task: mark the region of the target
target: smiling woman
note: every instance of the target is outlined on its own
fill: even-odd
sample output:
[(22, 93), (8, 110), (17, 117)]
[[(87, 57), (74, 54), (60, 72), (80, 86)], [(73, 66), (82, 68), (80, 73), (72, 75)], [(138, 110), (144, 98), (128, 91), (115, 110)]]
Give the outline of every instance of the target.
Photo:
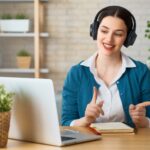
[(138, 61), (132, 59), (124, 54), (121, 50), (122, 46), (127, 47), (133, 45), (136, 38), (136, 21), (133, 15), (126, 9), (122, 7), (118, 6), (109, 6), (100, 10), (96, 15), (93, 22), (90, 27), (90, 34), (93, 40), (97, 40), (97, 50), (91, 57), (76, 65), (72, 67), (67, 76), (64, 85), (62, 96), (63, 96), (62, 113), (62, 125), (79, 126), (88, 126), (94, 122), (124, 122), (129, 125), (133, 127), (150, 127), (150, 107), (145, 107), (148, 105), (143, 105), (140, 108), (138, 104), (150, 100), (150, 71), (145, 64)]

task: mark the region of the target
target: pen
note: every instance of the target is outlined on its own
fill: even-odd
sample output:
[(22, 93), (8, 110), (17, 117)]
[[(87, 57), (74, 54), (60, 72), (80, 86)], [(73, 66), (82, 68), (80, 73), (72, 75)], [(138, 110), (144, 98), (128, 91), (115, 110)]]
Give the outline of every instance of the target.
[(102, 134), (95, 129), (89, 126), (88, 129), (91, 131), (93, 131), (91, 132), (97, 135), (101, 135)]

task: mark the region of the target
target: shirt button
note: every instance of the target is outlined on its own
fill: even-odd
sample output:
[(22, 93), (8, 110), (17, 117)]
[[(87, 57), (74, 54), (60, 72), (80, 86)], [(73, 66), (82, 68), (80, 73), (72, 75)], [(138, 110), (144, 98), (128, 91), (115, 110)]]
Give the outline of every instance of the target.
[(118, 84), (119, 84), (119, 81), (115, 82)]

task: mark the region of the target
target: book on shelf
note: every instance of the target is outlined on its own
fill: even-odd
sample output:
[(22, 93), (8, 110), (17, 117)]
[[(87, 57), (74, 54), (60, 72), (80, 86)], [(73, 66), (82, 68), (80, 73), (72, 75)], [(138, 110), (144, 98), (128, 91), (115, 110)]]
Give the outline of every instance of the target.
[(106, 123), (93, 123), (89, 126), (94, 129), (98, 132), (103, 133), (101, 134), (106, 133), (115, 133), (113, 134), (118, 133), (122, 133), (120, 134), (125, 133), (134, 133), (134, 128), (131, 127), (121, 122), (110, 122)]

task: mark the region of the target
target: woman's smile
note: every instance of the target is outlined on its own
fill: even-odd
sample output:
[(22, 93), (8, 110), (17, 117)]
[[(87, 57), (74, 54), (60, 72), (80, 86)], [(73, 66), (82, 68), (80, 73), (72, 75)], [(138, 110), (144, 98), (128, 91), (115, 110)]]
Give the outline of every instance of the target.
[(115, 46), (113, 44), (103, 43), (103, 47), (107, 50), (112, 51)]

